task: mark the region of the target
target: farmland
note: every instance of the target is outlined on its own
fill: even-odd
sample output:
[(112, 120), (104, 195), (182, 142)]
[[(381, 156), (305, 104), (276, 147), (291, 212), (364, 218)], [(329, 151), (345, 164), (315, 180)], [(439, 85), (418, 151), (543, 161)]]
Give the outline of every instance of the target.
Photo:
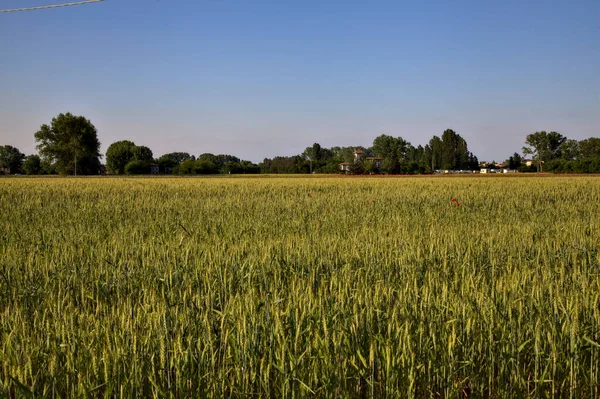
[(56, 178), (0, 178), (0, 395), (70, 396), (275, 397), (596, 397), (600, 396), (600, 180), (596, 177), (497, 177), (349, 178)]

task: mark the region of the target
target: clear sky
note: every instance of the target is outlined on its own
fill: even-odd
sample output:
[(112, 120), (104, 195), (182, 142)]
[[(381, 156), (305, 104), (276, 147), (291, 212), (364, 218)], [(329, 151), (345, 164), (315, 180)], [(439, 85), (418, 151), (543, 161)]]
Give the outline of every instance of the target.
[[(525, 135), (540, 130), (555, 130), (574, 140), (600, 136), (600, 0), (353, 1), (349, 0), (290, 1), (260, 0), (107, 0), (101, 3), (49, 10), (0, 14), (0, 144), (11, 144), (27, 154), (35, 152), (34, 132), (62, 111), (85, 116), (97, 127), (103, 151), (114, 141), (128, 139), (151, 148), (156, 156), (173, 151), (226, 153), (254, 161), (277, 155), (294, 155), (316, 141), (323, 146), (370, 145), (379, 134), (400, 136), (417, 146), (450, 127), (466, 139), (470, 149), (482, 160), (503, 160), (523, 147)], [(62, 0), (0, 0), (0, 9), (58, 3)]]

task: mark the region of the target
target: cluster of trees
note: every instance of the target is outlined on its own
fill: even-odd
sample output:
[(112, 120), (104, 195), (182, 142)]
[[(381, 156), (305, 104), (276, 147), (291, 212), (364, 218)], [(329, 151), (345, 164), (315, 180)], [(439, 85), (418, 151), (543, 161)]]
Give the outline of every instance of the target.
[(49, 165), (49, 172), (56, 172), (62, 174), (78, 174), (87, 175), (99, 173), (101, 165), (100, 142), (97, 136), (97, 130), (90, 121), (82, 116), (76, 116), (68, 114), (60, 114), (52, 120), (50, 125), (44, 124), (35, 135), (39, 155), (44, 162)]
[(243, 160), (231, 155), (222, 154), (216, 155), (208, 153), (202, 154), (197, 157), (186, 152), (176, 152), (165, 154), (154, 160), (152, 152), (147, 146), (136, 146), (132, 141), (119, 141), (110, 145), (106, 154), (107, 173), (112, 174), (149, 174), (153, 165), (158, 167), (158, 173), (190, 175), (201, 174), (244, 174), (260, 173), (259, 167), (249, 161)]
[[(149, 174), (153, 168), (161, 173), (186, 174), (235, 174), (274, 173), (278, 174), (339, 173), (341, 164), (346, 162), (350, 172), (354, 174), (386, 173), (391, 174), (430, 173), (440, 169), (461, 170), (479, 170), (479, 160), (468, 150), (467, 141), (451, 129), (446, 129), (440, 137), (434, 135), (425, 146), (415, 146), (401, 137), (382, 135), (375, 138), (371, 147), (341, 147), (323, 148), (318, 143), (306, 148), (302, 154), (286, 157), (265, 158), (263, 162), (257, 165), (231, 155), (203, 153), (197, 157), (186, 152), (172, 152), (155, 159), (151, 149), (126, 140), (118, 141), (108, 147), (106, 155), (106, 169), (109, 174)], [(96, 129), (90, 121), (83, 117), (65, 113), (53, 118), (49, 125), (43, 124), (35, 135), (39, 153), (26, 156), (16, 148), (8, 145), (0, 146), (0, 172), (35, 174), (102, 174), (100, 147)], [(527, 165), (521, 154), (515, 153), (502, 166), (526, 172), (585, 173), (600, 173), (600, 138), (591, 138), (579, 141), (570, 139), (556, 132), (540, 131), (527, 136), (522, 151), (525, 156), (532, 156), (534, 165)], [(363, 155), (357, 160), (354, 155), (356, 150), (362, 150)]]
[(33, 175), (50, 174), (55, 173), (55, 169), (50, 164), (42, 162), (40, 156), (36, 154), (26, 156), (18, 149), (9, 145), (0, 146), (0, 169), (5, 173), (19, 174), (23, 173)]
[[(350, 163), (349, 167), (352, 174), (378, 173), (395, 174), (420, 173), (431, 173), (438, 169), (474, 170), (478, 168), (478, 159), (468, 149), (466, 141), (458, 134), (450, 129), (443, 132), (442, 137), (434, 136), (424, 147), (420, 145), (416, 147), (401, 137), (394, 137), (387, 135), (381, 135), (375, 138), (371, 147), (341, 147), (323, 148), (317, 143), (307, 148), (302, 154), (289, 157), (276, 157), (272, 159), (266, 159), (260, 164), (262, 173), (340, 173), (339, 165), (344, 162)], [(363, 151), (365, 156), (355, 162), (354, 152), (359, 149)], [(382, 158), (381, 163), (372, 158)]]
[(145, 146), (138, 146), (130, 140), (123, 140), (111, 144), (108, 148), (106, 154), (106, 169), (109, 174), (141, 174), (150, 173), (151, 169), (151, 165), (154, 160), (153, 154), (151, 149)]
[[(0, 173), (17, 174), (24, 173), (34, 175), (44, 174), (83, 175), (95, 175), (103, 173), (103, 165), (101, 165), (100, 142), (97, 135), (97, 130), (91, 122), (83, 117), (65, 113), (53, 118), (49, 125), (45, 124), (34, 134), (39, 153), (27, 156), (11, 145), (0, 146)], [(260, 169), (257, 165), (230, 155), (201, 154), (198, 158), (184, 152), (177, 152), (166, 154), (155, 160), (152, 150), (145, 146), (139, 146), (127, 139), (110, 144), (106, 154), (106, 171), (111, 174), (150, 174), (153, 167), (158, 166), (160, 173), (195, 174), (238, 173), (260, 173)]]
[(243, 160), (231, 155), (222, 154), (216, 155), (209, 153), (200, 154), (197, 159), (192, 156), (187, 158), (174, 168), (174, 173), (183, 174), (255, 174), (260, 173), (260, 168), (255, 164), (249, 161)]
[(600, 173), (600, 138), (593, 137), (579, 141), (573, 139), (569, 139), (557, 132), (540, 131), (526, 136), (526, 146), (523, 147), (523, 154), (527, 155), (531, 155), (539, 172), (568, 173)]
[(44, 124), (34, 136), (38, 144), (39, 155), (35, 154), (26, 156), (17, 149), (11, 146), (2, 146), (0, 152), (0, 167), (11, 173), (44, 174), (98, 174), (100, 169), (100, 144), (95, 127), (86, 118), (69, 114), (60, 114), (51, 121), (50, 125)]

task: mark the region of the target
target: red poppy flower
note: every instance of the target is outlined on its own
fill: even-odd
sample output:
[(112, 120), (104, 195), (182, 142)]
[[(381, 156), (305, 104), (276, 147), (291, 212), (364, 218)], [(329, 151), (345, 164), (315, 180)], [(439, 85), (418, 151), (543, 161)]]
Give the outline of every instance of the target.
[(460, 207), (461, 206), (460, 202), (457, 202), (457, 207)]
[(457, 202), (457, 200), (458, 199), (454, 198), (452, 200), (453, 204), (455, 202)]

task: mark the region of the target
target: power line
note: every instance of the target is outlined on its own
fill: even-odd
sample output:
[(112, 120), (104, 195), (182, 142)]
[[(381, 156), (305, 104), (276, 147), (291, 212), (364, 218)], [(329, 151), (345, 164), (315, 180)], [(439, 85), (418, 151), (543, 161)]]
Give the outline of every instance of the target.
[(45, 9), (50, 9), (54, 8), (74, 6), (87, 4), (101, 2), (105, 0), (86, 0), (84, 1), (66, 3), (51, 5), (38, 6), (25, 8), (9, 9), (4, 10), (0, 9), (0, 13), (8, 13), (26, 11), (31, 11)]

